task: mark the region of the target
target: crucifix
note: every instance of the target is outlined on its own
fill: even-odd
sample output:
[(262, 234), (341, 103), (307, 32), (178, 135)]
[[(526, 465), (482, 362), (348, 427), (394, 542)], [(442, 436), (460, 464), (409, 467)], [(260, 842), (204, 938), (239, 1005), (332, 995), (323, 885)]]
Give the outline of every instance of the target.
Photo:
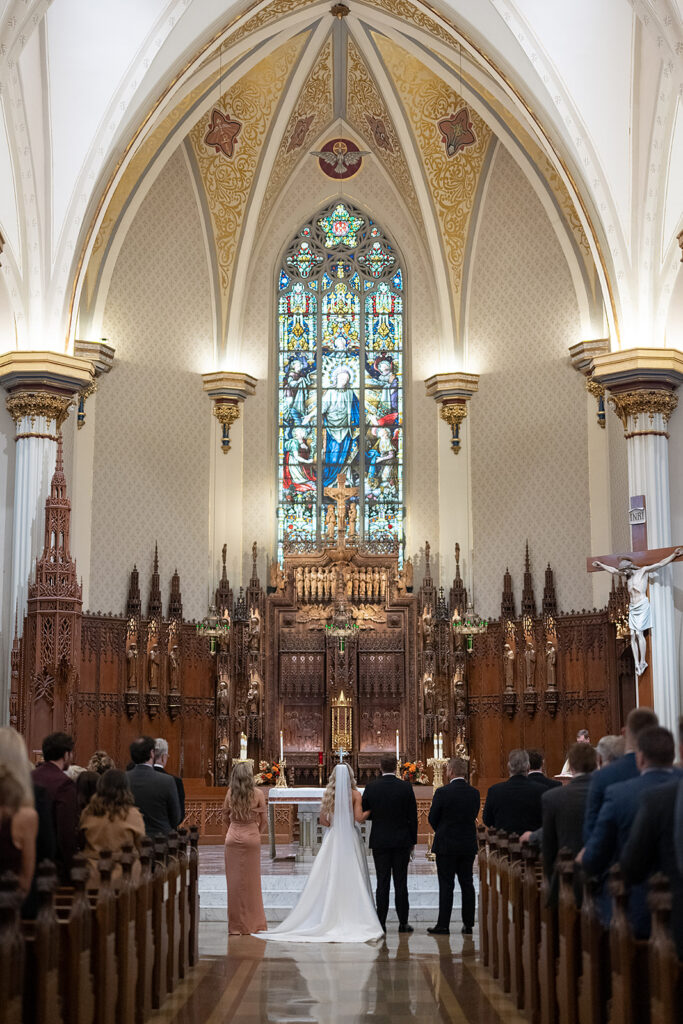
[(683, 546), (648, 550), (647, 544), (647, 521), (645, 495), (638, 495), (630, 498), (629, 518), (633, 551), (587, 559), (587, 570), (591, 572), (604, 570), (625, 579), (629, 594), (629, 626), (631, 634), (631, 643), (635, 664), (636, 678), (639, 683), (639, 704), (652, 703), (652, 686), (650, 681), (646, 700), (640, 679), (647, 667), (647, 639), (644, 632), (652, 626), (650, 602), (647, 593), (649, 576), (657, 569), (683, 558)]
[(349, 751), (345, 750), (341, 745), (337, 752), (340, 765), (343, 762), (344, 757), (348, 755)]
[(347, 498), (355, 497), (358, 493), (358, 488), (354, 487), (350, 487), (345, 484), (345, 473), (343, 472), (338, 475), (335, 487), (328, 487), (324, 490), (335, 501), (336, 507), (336, 516), (338, 536), (338, 545), (341, 546), (341, 538), (346, 534), (346, 502)]

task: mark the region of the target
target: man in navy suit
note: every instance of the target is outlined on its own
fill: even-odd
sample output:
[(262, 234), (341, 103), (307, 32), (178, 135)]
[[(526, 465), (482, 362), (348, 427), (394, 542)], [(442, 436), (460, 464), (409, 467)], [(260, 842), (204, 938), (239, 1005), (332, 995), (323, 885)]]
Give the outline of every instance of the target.
[[(639, 731), (635, 759), (640, 774), (635, 778), (613, 784), (607, 788), (597, 821), (588, 842), (577, 858), (589, 875), (601, 875), (618, 860), (627, 843), (641, 800), (648, 791), (673, 781), (674, 739), (671, 733), (662, 727), (655, 726)], [(629, 895), (629, 919), (636, 938), (647, 938), (649, 933), (649, 916), (645, 886), (634, 886)], [(600, 904), (604, 924), (608, 923), (612, 909), (604, 897)]]
[(608, 787), (616, 783), (638, 776), (635, 751), (638, 734), (644, 729), (658, 725), (658, 719), (653, 710), (645, 707), (632, 709), (627, 718), (625, 732), (625, 755), (594, 773), (589, 788), (583, 832), (584, 843), (588, 842), (598, 817)]
[(432, 850), (435, 855), (439, 885), (439, 912), (436, 926), (427, 930), (431, 934), (448, 934), (453, 902), (454, 881), (457, 874), (462, 896), (462, 934), (472, 934), (475, 914), (475, 893), (472, 874), (474, 859), (477, 853), (476, 820), (481, 805), (480, 792), (466, 782), (467, 762), (463, 759), (452, 757), (447, 766), (447, 784), (435, 790), (429, 814), (429, 822), (435, 833)]

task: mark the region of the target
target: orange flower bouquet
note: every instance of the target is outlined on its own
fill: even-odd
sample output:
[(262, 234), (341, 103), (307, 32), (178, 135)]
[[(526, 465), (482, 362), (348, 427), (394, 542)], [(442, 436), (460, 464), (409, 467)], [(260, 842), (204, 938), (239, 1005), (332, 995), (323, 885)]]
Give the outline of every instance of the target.
[(263, 760), (259, 762), (259, 771), (254, 777), (254, 781), (256, 785), (261, 785), (270, 786), (275, 785), (280, 775), (280, 766), (278, 762), (272, 762)]
[(404, 760), (399, 763), (399, 774), (402, 779), (413, 784), (429, 785), (429, 780), (425, 770), (424, 763), (420, 760)]

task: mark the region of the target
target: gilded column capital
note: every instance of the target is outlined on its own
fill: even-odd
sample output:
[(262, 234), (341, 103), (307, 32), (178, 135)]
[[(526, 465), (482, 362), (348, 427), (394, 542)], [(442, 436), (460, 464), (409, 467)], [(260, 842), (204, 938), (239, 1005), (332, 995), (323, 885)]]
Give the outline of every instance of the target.
[(634, 348), (596, 356), (591, 362), (592, 378), (609, 391), (609, 402), (622, 422), (626, 438), (645, 435), (659, 435), (669, 438), (666, 426), (679, 401), (675, 392), (683, 381), (683, 353), (675, 349), (660, 349)]
[[(666, 431), (655, 429), (655, 416), (661, 416), (665, 425), (678, 405), (678, 397), (673, 391), (661, 389), (632, 390), (616, 392), (610, 395), (609, 402), (620, 419), (624, 427), (625, 434), (627, 438), (636, 434), (648, 433), (669, 436)], [(646, 415), (649, 422), (650, 429), (630, 431), (628, 421), (631, 416), (635, 422), (641, 415)]]
[(451, 428), (451, 448), (454, 454), (459, 454), (461, 447), (460, 427), (463, 421), (467, 416), (467, 405), (473, 394), (478, 391), (479, 375), (461, 372), (436, 374), (425, 380), (426, 392), (427, 396), (434, 398), (440, 406), (440, 416)]
[(92, 362), (83, 358), (54, 352), (23, 351), (19, 350), (0, 355), (0, 383), (8, 393), (7, 407), (17, 427), (25, 419), (29, 419), (31, 430), (16, 437), (33, 436), (36, 418), (45, 418), (48, 422), (54, 420), (58, 431), (68, 414), (68, 410), (76, 395), (83, 389), (90, 386), (94, 380), (94, 368)]
[(222, 454), (227, 454), (230, 450), (230, 428), (240, 415), (240, 406), (247, 398), (255, 393), (257, 379), (247, 374), (233, 371), (216, 371), (202, 375), (203, 389), (212, 400), (213, 414), (218, 420), (222, 427), (221, 446)]

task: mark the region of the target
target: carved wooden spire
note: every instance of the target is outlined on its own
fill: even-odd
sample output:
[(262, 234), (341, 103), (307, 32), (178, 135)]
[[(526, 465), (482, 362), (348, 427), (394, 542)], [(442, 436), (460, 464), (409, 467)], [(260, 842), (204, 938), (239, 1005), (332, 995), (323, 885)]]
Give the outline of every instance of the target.
[(62, 437), (59, 433), (57, 444), (57, 460), (51, 483), (50, 495), (45, 501), (45, 526), (43, 554), (36, 562), (35, 583), (29, 587), (29, 599), (38, 597), (59, 596), (80, 603), (82, 592), (77, 580), (76, 564), (70, 556), (70, 524), (71, 504), (66, 495), (66, 481), (63, 470)]
[(148, 619), (160, 619), (162, 615), (162, 602), (160, 586), (159, 564), (158, 559), (158, 545), (155, 541), (155, 551), (152, 578), (148, 606)]
[(506, 568), (504, 579), (504, 583), (501, 602), (501, 616), (502, 620), (515, 619), (515, 606), (512, 585), (512, 579), (508, 568)]
[(137, 618), (141, 617), (141, 597), (139, 585), (139, 572), (135, 564), (130, 574), (129, 587), (126, 608), (126, 619)]
[(549, 562), (545, 571), (545, 578), (542, 607), (544, 617), (550, 615), (556, 618), (557, 612), (557, 603), (554, 582), (554, 574)]
[(171, 580), (171, 590), (168, 609), (168, 617), (175, 620), (182, 621), (182, 599), (180, 587), (180, 581), (178, 572), (176, 568)]
[(460, 566), (460, 545), (456, 542), (455, 549), (456, 572), (450, 592), (450, 606), (451, 614), (457, 611), (459, 616), (463, 615), (467, 606), (467, 592), (461, 577)]
[(222, 571), (220, 581), (215, 593), (214, 605), (219, 615), (222, 619), (227, 611), (231, 616), (233, 607), (233, 596), (227, 576), (227, 544), (224, 544), (222, 550)]
[(536, 615), (536, 609), (532, 577), (530, 569), (529, 547), (527, 539), (526, 545), (525, 558), (525, 565), (521, 607), (522, 616), (529, 616), (533, 619)]

